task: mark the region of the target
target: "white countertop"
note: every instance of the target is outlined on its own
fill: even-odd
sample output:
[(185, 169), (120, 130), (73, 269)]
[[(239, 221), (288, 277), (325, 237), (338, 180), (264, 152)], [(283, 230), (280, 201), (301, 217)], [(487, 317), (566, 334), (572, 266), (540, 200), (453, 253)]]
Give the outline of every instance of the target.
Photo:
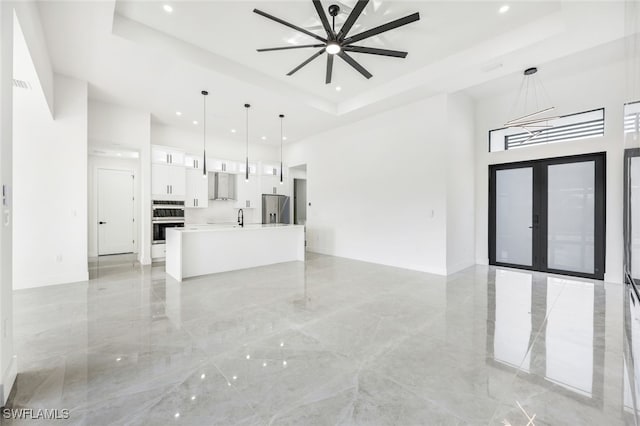
[(165, 232), (180, 232), (184, 233), (207, 232), (236, 231), (241, 231), (258, 230), (278, 228), (294, 228), (303, 227), (303, 225), (281, 224), (245, 224), (244, 228), (239, 225), (229, 224), (204, 224), (200, 225), (186, 225), (182, 228), (167, 228)]

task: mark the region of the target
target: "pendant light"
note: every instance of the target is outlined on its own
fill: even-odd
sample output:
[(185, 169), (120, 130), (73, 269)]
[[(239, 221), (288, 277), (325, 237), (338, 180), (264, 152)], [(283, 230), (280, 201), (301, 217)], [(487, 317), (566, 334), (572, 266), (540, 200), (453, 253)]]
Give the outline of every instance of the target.
[(545, 116), (543, 115), (555, 109), (551, 102), (541, 81), (536, 74), (538, 70), (535, 66), (524, 70), (519, 91), (514, 103), (513, 110), (513, 114), (517, 116), (504, 124), (504, 128), (520, 128), (530, 134), (530, 140), (542, 132), (552, 127), (547, 121), (559, 118), (558, 116)]
[(209, 92), (204, 90), (200, 93), (203, 95), (203, 178), (207, 178), (206, 159), (206, 101), (208, 93)]
[(248, 182), (249, 180), (249, 165), (248, 161), (249, 141), (249, 112), (250, 104), (246, 103), (244, 105), (246, 112), (246, 159), (245, 157), (246, 162), (245, 167), (246, 167), (245, 174), (245, 181)]
[(285, 116), (282, 114), (279, 115), (280, 121), (281, 134), (280, 143), (280, 155), (281, 159), (280, 164), (280, 183), (282, 186), (283, 182), (283, 131), (283, 120)]

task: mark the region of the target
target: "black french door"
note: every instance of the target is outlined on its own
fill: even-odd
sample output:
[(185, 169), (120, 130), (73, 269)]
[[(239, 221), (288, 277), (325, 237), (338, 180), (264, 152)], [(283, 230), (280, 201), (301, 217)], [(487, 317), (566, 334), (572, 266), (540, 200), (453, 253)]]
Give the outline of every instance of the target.
[(606, 153), (591, 154), (495, 165), (489, 166), (489, 261), (491, 265), (511, 267), (597, 279), (604, 279), (605, 265), (605, 234), (606, 212), (605, 205)]
[(624, 269), (625, 281), (636, 289), (640, 294), (640, 148), (630, 148), (625, 150), (624, 159)]

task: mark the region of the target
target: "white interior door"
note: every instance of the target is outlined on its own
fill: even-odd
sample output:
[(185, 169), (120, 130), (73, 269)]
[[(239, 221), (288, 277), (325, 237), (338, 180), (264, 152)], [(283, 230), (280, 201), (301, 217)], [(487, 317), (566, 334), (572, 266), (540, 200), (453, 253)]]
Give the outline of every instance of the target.
[(134, 252), (134, 191), (133, 172), (122, 170), (98, 169), (98, 254), (103, 255)]

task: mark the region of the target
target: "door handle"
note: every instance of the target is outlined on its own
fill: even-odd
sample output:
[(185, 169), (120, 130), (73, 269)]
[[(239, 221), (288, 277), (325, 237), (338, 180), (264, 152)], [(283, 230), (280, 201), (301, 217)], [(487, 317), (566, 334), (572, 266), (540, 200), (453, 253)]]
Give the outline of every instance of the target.
[(98, 224), (102, 225), (100, 224), (105, 224), (108, 222), (102, 221), (99, 221)]
[(530, 229), (531, 229), (534, 227), (532, 226), (527, 227)]

